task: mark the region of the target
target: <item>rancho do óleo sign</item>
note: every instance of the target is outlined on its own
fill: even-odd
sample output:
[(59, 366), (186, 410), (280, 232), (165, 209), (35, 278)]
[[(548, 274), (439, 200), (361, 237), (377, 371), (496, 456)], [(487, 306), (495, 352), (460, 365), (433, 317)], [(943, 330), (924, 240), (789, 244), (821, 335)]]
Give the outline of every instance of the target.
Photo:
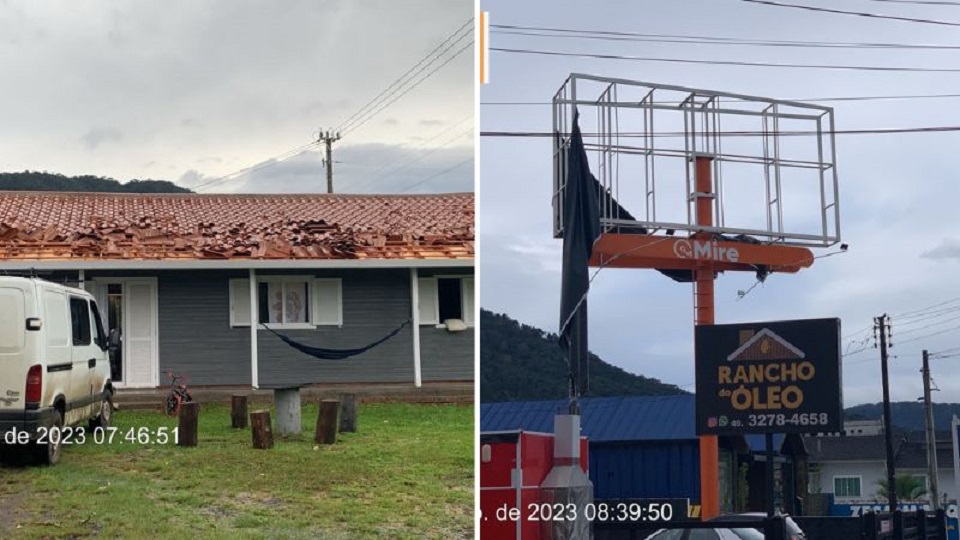
[(696, 413), (698, 434), (788, 433), (839, 432), (842, 428), (842, 416), (840, 320), (836, 318), (720, 325), (696, 326)]

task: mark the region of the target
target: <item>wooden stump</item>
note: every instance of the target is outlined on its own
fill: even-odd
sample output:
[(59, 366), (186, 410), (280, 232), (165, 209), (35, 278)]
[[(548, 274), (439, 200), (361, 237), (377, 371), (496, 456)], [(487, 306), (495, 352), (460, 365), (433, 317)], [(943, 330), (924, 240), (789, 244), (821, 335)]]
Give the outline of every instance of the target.
[(194, 447), (198, 445), (198, 427), (199, 403), (195, 402), (182, 403), (178, 417), (178, 438), (177, 445), (184, 446)]
[(321, 400), (320, 403), (316, 429), (315, 442), (319, 444), (333, 444), (336, 442), (338, 423), (338, 416), (340, 405), (340, 400)]
[(231, 424), (232, 428), (247, 428), (247, 422), (248, 408), (246, 395), (233, 395), (231, 401)]
[(275, 400), (277, 412), (277, 434), (282, 436), (287, 435), (298, 434), (302, 431), (301, 412), (301, 397), (299, 388), (281, 389), (275, 390)]
[(250, 421), (253, 440), (253, 447), (259, 449), (267, 449), (272, 448), (274, 443), (271, 425), (270, 412), (267, 410), (255, 411), (250, 413)]
[(341, 432), (357, 432), (357, 416), (356, 407), (357, 405), (356, 394), (341, 394), (341, 404), (339, 430)]

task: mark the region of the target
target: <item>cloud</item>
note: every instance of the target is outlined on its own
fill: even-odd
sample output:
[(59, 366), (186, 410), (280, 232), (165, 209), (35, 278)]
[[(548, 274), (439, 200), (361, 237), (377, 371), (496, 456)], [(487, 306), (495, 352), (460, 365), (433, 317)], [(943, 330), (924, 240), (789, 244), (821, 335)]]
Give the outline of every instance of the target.
[(921, 254), (921, 258), (936, 259), (956, 259), (960, 260), (960, 240), (956, 239), (948, 238), (942, 240), (938, 246)]
[(95, 150), (101, 145), (105, 143), (119, 143), (123, 138), (123, 134), (118, 130), (114, 128), (95, 128), (90, 130), (79, 138), (90, 150)]
[[(468, 146), (431, 149), (413, 148), (401, 145), (373, 144), (337, 146), (334, 151), (334, 190), (338, 193), (411, 193), (468, 192), (473, 190), (474, 184), (472, 160), (473, 150)], [(312, 148), (283, 160), (272, 160), (257, 164), (251, 172), (217, 184), (208, 189), (240, 193), (313, 193), (326, 191), (326, 173), (321, 163), (321, 154)], [(188, 187), (216, 177), (216, 175), (205, 176), (192, 169), (181, 177), (180, 183)]]
[(419, 121), (419, 125), (425, 127), (430, 127), (441, 126), (445, 124), (445, 122), (441, 120), (435, 119), (426, 119)]
[(382, 121), (383, 126), (384, 125), (391, 126), (396, 126), (400, 123), (397, 119), (393, 118), (387, 118)]

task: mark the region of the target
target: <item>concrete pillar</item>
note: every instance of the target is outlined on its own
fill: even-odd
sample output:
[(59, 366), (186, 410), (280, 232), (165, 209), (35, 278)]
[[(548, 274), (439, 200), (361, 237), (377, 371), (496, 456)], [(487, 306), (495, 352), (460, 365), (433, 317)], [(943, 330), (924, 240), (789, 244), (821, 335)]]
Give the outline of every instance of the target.
[(279, 389), (274, 392), (277, 411), (276, 430), (277, 434), (281, 436), (301, 433), (301, 401), (299, 388), (292, 389)]

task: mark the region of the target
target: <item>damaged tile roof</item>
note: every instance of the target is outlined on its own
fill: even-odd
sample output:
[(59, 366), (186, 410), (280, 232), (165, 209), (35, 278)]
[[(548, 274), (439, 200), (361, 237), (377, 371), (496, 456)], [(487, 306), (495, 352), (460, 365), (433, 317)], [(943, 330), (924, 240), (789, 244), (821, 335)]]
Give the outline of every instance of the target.
[(474, 197), (472, 193), (424, 195), (257, 194), (245, 195), (58, 193), (42, 192), (0, 192), (0, 259), (464, 259), (474, 258)]

